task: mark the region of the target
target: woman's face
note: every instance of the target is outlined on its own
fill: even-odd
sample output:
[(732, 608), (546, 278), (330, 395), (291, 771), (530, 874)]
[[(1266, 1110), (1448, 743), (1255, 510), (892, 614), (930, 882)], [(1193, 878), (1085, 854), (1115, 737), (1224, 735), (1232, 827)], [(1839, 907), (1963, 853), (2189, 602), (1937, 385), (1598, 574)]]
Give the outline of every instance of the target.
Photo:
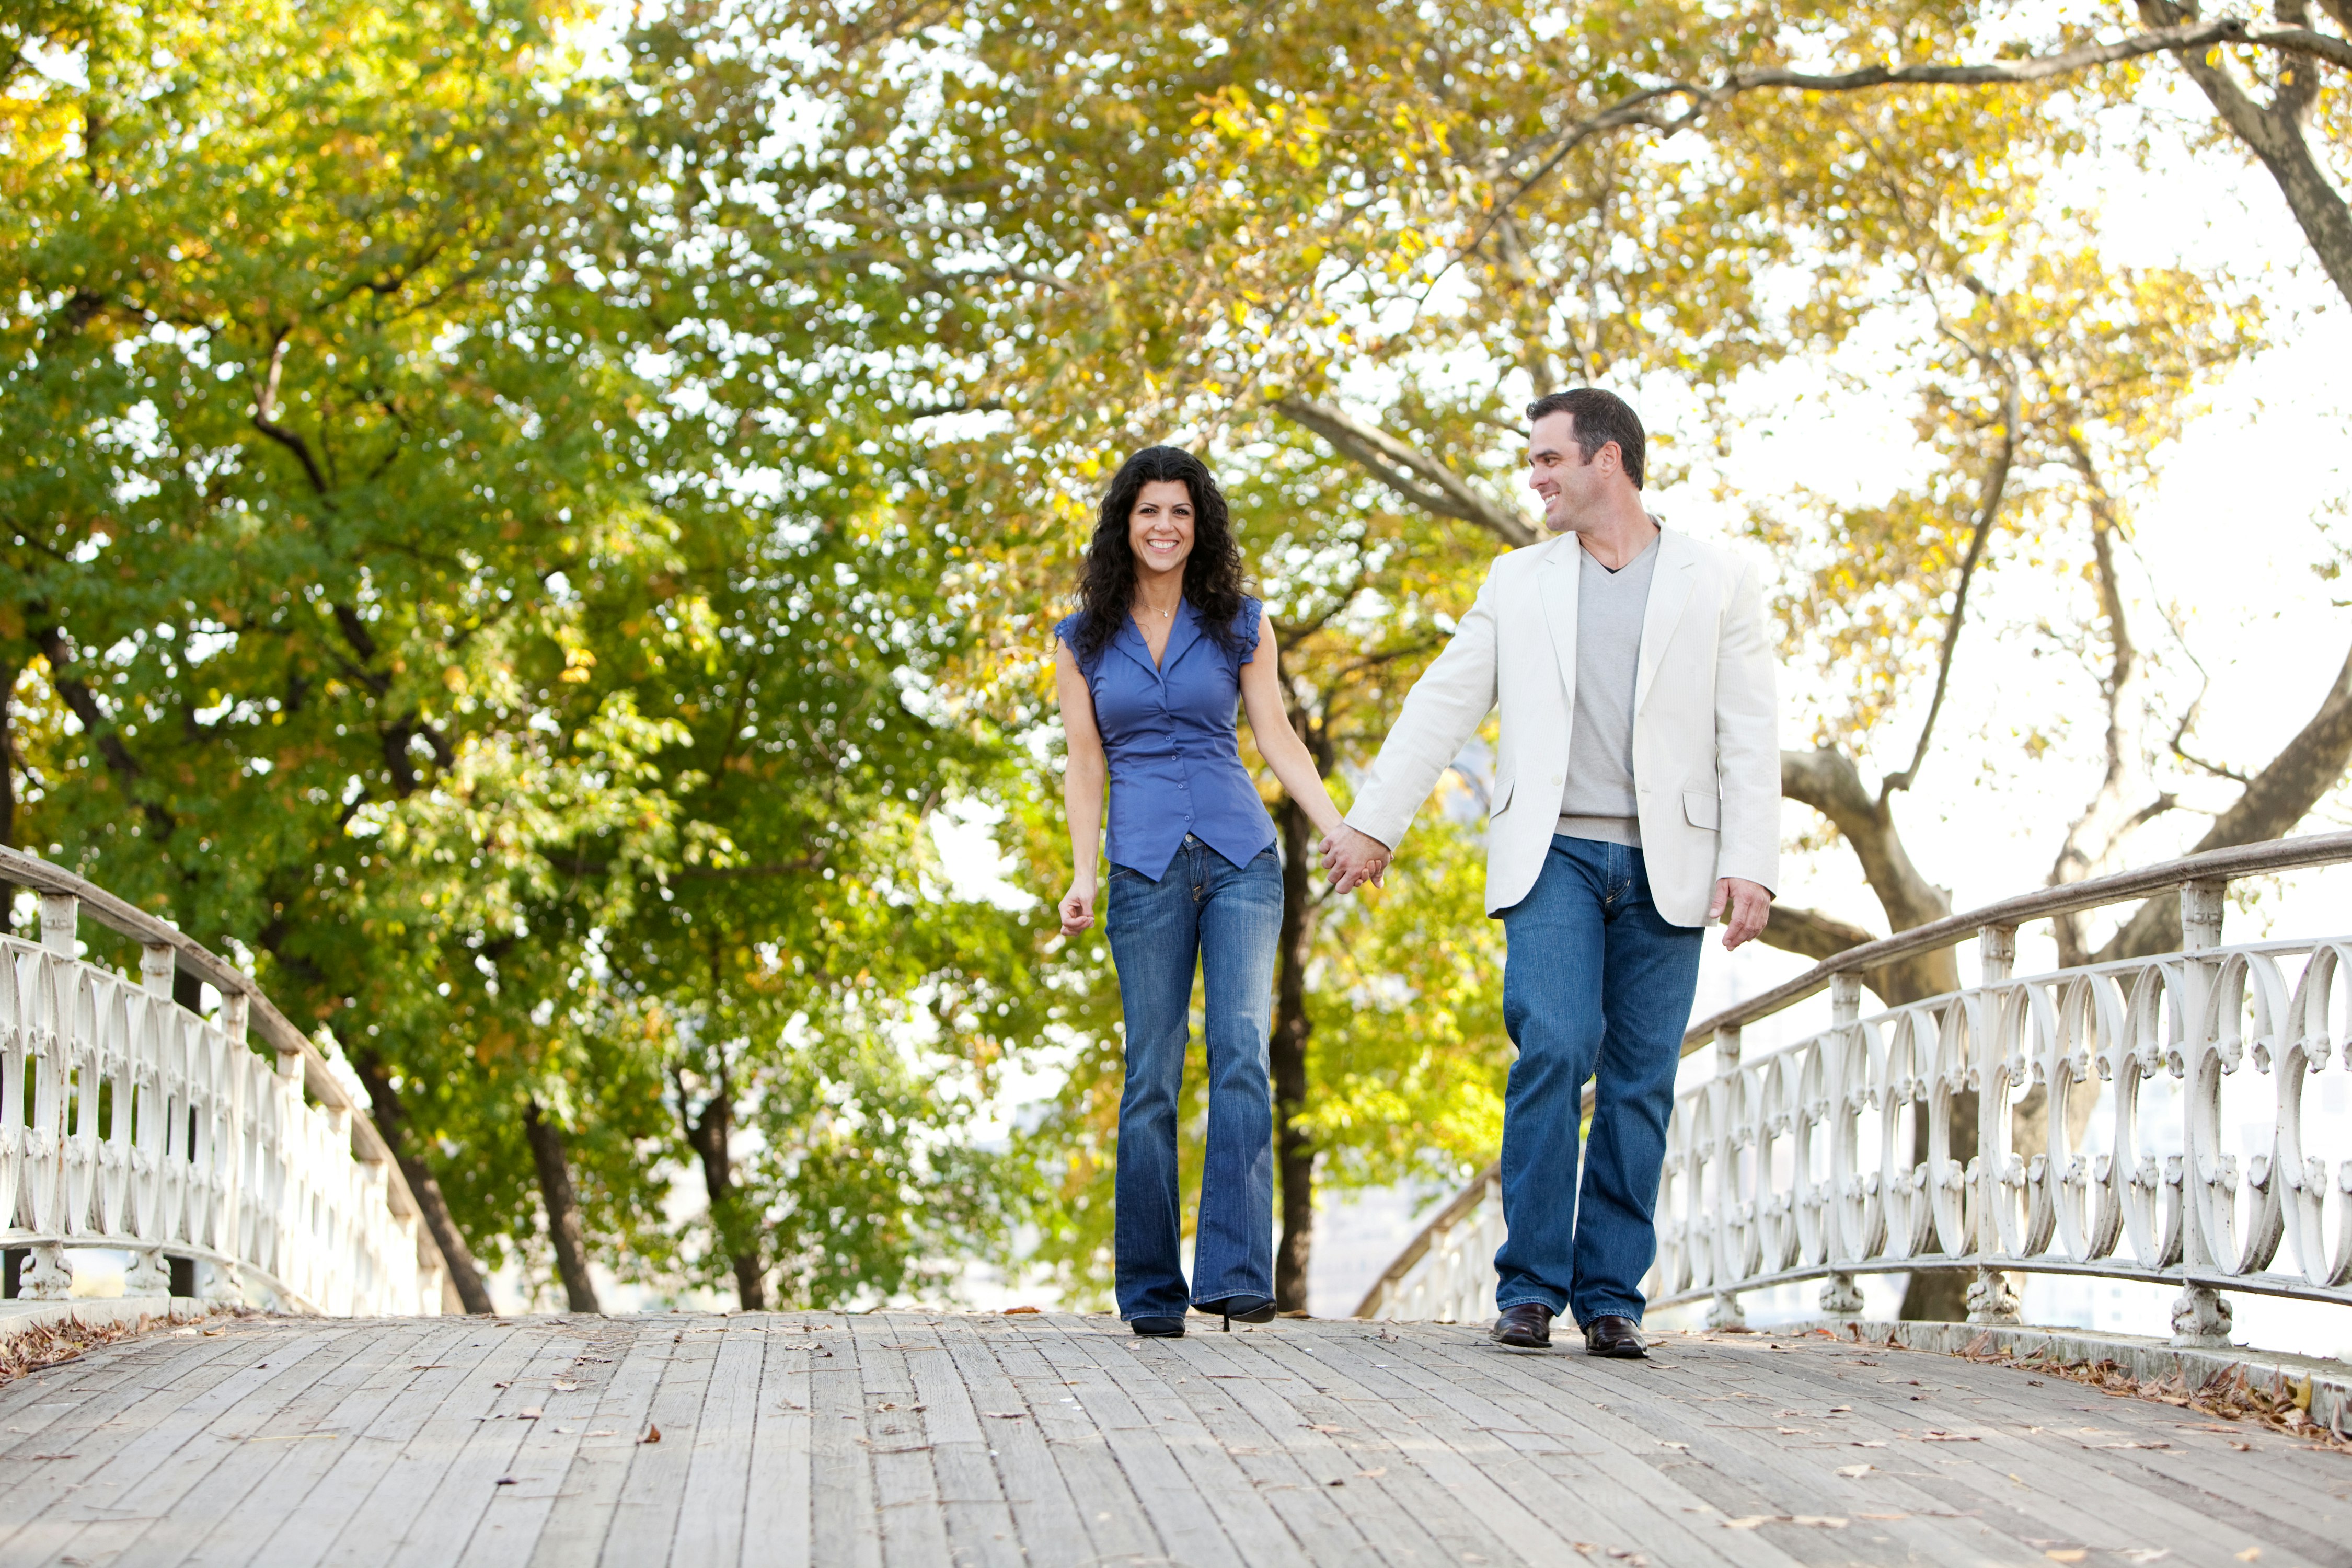
[(1181, 570), (1193, 547), (1195, 515), (1190, 489), (1180, 480), (1148, 481), (1140, 489), (1129, 516), (1129, 544), (1139, 572), (1159, 574)]

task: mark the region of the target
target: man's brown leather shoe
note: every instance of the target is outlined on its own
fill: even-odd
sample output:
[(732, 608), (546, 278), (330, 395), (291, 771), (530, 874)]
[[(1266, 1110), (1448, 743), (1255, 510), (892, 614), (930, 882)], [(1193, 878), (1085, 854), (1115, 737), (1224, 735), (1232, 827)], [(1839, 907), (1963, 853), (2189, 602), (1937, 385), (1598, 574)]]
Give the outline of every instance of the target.
[(1550, 1346), (1549, 1323), (1554, 1315), (1550, 1309), (1537, 1301), (1515, 1304), (1502, 1312), (1491, 1332), (1496, 1342), (1514, 1348), (1544, 1349)]
[(1583, 1328), (1588, 1355), (1626, 1359), (1645, 1358), (1646, 1346), (1634, 1323), (1628, 1318), (1617, 1315), (1602, 1315), (1595, 1318)]

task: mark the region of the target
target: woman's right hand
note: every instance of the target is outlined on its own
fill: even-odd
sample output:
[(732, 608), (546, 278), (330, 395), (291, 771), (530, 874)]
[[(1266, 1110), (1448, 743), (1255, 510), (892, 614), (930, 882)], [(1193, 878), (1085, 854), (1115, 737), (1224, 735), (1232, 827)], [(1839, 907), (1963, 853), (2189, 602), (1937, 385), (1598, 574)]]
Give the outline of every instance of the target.
[(1059, 903), (1059, 911), (1063, 934), (1074, 937), (1090, 927), (1093, 922), (1097, 889), (1092, 878), (1077, 878)]

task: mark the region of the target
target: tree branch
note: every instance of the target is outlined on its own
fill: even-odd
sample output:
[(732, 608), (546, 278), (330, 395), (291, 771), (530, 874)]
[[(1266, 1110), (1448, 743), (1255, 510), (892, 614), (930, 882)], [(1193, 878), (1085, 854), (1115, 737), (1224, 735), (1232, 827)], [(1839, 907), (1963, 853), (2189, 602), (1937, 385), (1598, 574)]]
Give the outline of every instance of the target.
[[(2348, 657), (2310, 721), (2252, 780), (2238, 801), (2224, 811), (2190, 853), (2281, 837), (2289, 832), (2340, 782), (2352, 761), (2352, 655)], [(2147, 901), (2096, 956), (2100, 963), (2175, 951), (2181, 941), (2177, 894)]]
[(1432, 513), (1474, 523), (1516, 548), (1536, 543), (1538, 534), (1524, 519), (1487, 500), (1442, 463), (1381, 429), (1362, 422), (1333, 405), (1292, 395), (1274, 400), (1273, 406), (1289, 419), (1318, 435), (1408, 502)]
[[(2269, 171), (2321, 264), (2347, 302), (2352, 302), (2352, 205), (2338, 193), (2309, 145), (2304, 123), (2307, 99), (2297, 89), (2283, 89), (2281, 100), (2266, 108), (2252, 100), (2222, 64), (2207, 64), (2200, 51), (2180, 53), (2180, 67), (2205, 94), (2225, 124)], [(2352, 44), (2303, 28), (2248, 25), (2243, 42), (2267, 42), (2263, 35), (2320, 45), (2294, 50), (2352, 68)], [(2165, 0), (2137, 0), (2141, 16), (2151, 23), (2178, 23), (2194, 10)], [(2341, 7), (2330, 7), (2341, 22)]]
[(53, 626), (35, 631), (31, 637), (48, 667), (50, 683), (89, 737), (92, 746), (121, 782), (127, 797), (136, 800), (159, 842), (169, 839), (176, 826), (176, 818), (163, 804), (140, 797), (142, 792), (133, 787), (146, 781), (146, 769), (133, 757), (87, 684), (66, 673), (74, 658), (60, 628)]
[[(1712, 86), (1680, 80), (1635, 92), (1561, 129), (1510, 163), (1541, 160), (1497, 209), (1514, 206), (1581, 143), (1614, 130), (1642, 125), (1672, 136), (1741, 96), (1759, 90), (1841, 93), (1904, 86), (2000, 86), (2032, 84), (2163, 53), (2200, 52), (2221, 43), (2242, 43), (2318, 58), (2352, 69), (2352, 44), (2306, 28), (2220, 18), (2178, 21), (2113, 42), (2080, 46), (2051, 54), (1979, 65), (1918, 65), (1866, 68), (1838, 73), (1812, 73), (1777, 68), (1732, 70)], [(1659, 105), (1677, 100), (1689, 105), (1677, 112), (1661, 113)]]
[(2000, 444), (1984, 485), (1970, 542), (1965, 555), (1943, 639), (1931, 701), (1908, 766), (1882, 781), (1881, 801), (1896, 791), (1910, 789), (1925, 760), (1948, 689), (1962, 628), (1968, 595), (2002, 501), (2012, 468), (2021, 420), (2020, 388), (2013, 371), (2008, 374)]

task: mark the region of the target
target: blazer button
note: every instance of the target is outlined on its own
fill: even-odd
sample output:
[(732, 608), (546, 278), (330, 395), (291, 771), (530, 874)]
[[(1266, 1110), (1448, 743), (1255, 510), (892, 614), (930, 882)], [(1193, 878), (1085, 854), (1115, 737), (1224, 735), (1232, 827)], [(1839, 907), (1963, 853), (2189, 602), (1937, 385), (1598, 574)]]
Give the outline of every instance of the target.
[(1564, 784), (1564, 773), (1555, 773), (1551, 782), (1555, 784)]

